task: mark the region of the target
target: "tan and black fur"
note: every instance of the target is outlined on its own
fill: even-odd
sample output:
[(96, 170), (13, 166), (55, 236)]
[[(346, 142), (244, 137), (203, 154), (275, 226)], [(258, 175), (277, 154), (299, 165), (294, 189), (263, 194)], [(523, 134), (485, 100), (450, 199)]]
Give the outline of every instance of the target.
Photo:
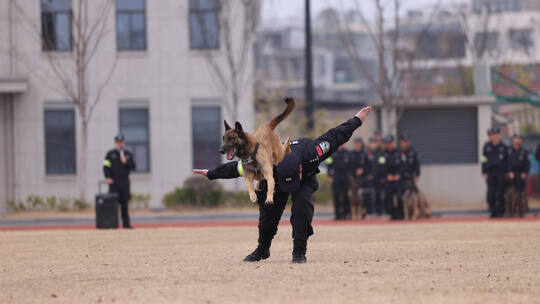
[[(266, 203), (271, 205), (275, 184), (273, 174), (273, 166), (281, 162), (286, 154), (290, 154), (290, 137), (282, 144), (278, 135), (274, 130), (280, 122), (284, 120), (293, 110), (295, 102), (292, 98), (286, 98), (285, 102), (287, 106), (286, 110), (266, 124), (261, 126), (252, 134), (244, 131), (240, 123), (236, 121), (234, 129), (229, 126), (225, 120), (224, 123), (226, 132), (223, 137), (223, 145), (220, 152), (227, 155), (227, 159), (232, 160), (236, 155), (242, 162), (246, 183), (251, 201), (255, 203), (257, 198), (253, 184), (254, 180), (266, 180), (268, 185), (267, 190)], [(255, 157), (252, 161), (251, 157), (258, 142), (259, 147)]]

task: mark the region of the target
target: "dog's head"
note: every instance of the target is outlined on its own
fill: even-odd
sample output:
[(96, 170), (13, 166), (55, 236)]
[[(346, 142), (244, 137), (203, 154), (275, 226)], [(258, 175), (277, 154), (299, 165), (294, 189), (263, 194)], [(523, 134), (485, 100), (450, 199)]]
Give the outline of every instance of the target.
[(247, 142), (247, 137), (243, 130), (242, 125), (238, 122), (235, 123), (235, 129), (231, 128), (226, 121), (224, 121), (225, 131), (223, 138), (223, 144), (220, 150), (220, 154), (226, 154), (228, 160), (232, 160), (236, 156), (240, 157), (244, 155)]

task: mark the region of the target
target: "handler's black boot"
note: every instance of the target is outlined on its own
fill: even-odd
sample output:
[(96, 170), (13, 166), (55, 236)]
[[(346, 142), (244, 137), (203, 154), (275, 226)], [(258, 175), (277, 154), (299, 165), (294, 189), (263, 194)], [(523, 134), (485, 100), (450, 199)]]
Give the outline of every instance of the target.
[(266, 259), (270, 257), (270, 251), (268, 247), (264, 248), (259, 245), (253, 252), (244, 258), (243, 262), (258, 262), (258, 261)]
[(293, 243), (292, 263), (296, 263), (300, 264), (308, 262), (307, 261), (307, 259), (305, 255), (306, 253), (307, 241), (303, 240), (294, 240)]

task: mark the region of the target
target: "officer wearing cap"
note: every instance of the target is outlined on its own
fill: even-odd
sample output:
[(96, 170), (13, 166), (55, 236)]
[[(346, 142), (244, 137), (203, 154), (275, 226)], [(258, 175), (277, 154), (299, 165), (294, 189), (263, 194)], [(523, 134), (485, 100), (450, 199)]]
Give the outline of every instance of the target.
[(400, 151), (396, 148), (396, 144), (392, 135), (389, 135), (384, 138), (385, 147), (385, 151), (380, 161), (382, 161), (384, 165), (384, 174), (386, 177), (386, 186), (385, 197), (387, 210), (390, 214), (393, 220), (403, 219), (403, 208), (402, 193), (403, 189), (402, 182), (402, 174), (403, 164)]
[(114, 137), (115, 144), (115, 148), (107, 152), (103, 164), (103, 169), (107, 184), (109, 185), (109, 192), (118, 194), (119, 202), (121, 206), (121, 211), (123, 227), (126, 228), (131, 229), (130, 219), (128, 209), (128, 203), (131, 197), (129, 175), (136, 165), (131, 152), (125, 150), (125, 140), (123, 135), (120, 134)]
[(377, 137), (373, 136), (369, 138), (366, 155), (368, 162), (366, 174), (368, 179), (368, 183), (366, 183), (366, 188), (371, 187), (371, 191), (365, 191), (364, 200), (364, 205), (367, 206), (367, 210), (374, 210), (380, 216), (384, 211), (384, 206), (385, 184), (386, 180), (383, 174), (384, 164), (384, 160), (383, 151), (379, 149), (379, 145)]
[(400, 147), (401, 155), (403, 163), (403, 181), (404, 189), (410, 191), (417, 192), (416, 185), (420, 176), (420, 162), (417, 153), (415, 149), (411, 147), (411, 143), (410, 136), (403, 132), (400, 136)]
[(514, 196), (512, 197), (513, 203), (509, 204), (512, 210), (506, 210), (508, 216), (513, 216), (517, 215), (524, 216), (526, 208), (523, 203), (526, 197), (525, 188), (526, 181), (530, 167), (530, 163), (527, 150), (522, 147), (522, 137), (516, 134), (512, 139), (512, 147), (509, 148), (508, 153), (509, 178), (513, 185), (514, 189)]
[(328, 168), (328, 172), (329, 180), (332, 186), (332, 190), (334, 203), (335, 220), (341, 220), (348, 219), (350, 216), (351, 207), (348, 195), (350, 185), (349, 181), (351, 170), (350, 152), (346, 150), (344, 144), (338, 148), (338, 150), (332, 154), (333, 155), (325, 160)]
[[(274, 175), (276, 182), (276, 187), (273, 199), (274, 204), (266, 205), (266, 192), (264, 185), (257, 190), (260, 216), (258, 226), (259, 232), (258, 247), (244, 259), (244, 262), (253, 262), (268, 258), (270, 254), (270, 244), (277, 231), (278, 224), (282, 216), (287, 201), (290, 195), (292, 200), (291, 216), (290, 220), (292, 227), (293, 246), (292, 263), (306, 263), (307, 240), (313, 233), (312, 221), (314, 210), (312, 195), (318, 188), (316, 176), (319, 172), (318, 166), (342, 145), (348, 141), (356, 129), (362, 125), (371, 110), (371, 107), (365, 107), (352, 118), (315, 139), (303, 138), (291, 142), (291, 153), (285, 156), (283, 160), (274, 168)], [(205, 175), (210, 179), (227, 178), (235, 178), (240, 176), (241, 171), (241, 163), (234, 161), (220, 166), (212, 170), (193, 169), (193, 173)]]
[(508, 172), (508, 148), (501, 142), (500, 129), (497, 127), (490, 127), (487, 132), (490, 141), (484, 145), (482, 157), (482, 174), (487, 183), (487, 199), (491, 218), (500, 217), (504, 216), (504, 195), (505, 177)]
[[(371, 208), (372, 208), (371, 204), (366, 205), (364, 197), (368, 194), (367, 188), (370, 188), (370, 182), (367, 177), (370, 171), (369, 164), (370, 166), (364, 147), (363, 139), (359, 137), (354, 139), (354, 148), (351, 152), (351, 164), (350, 168), (351, 172), (351, 198), (350, 200), (352, 212), (352, 218), (364, 218), (365, 216), (366, 208), (368, 208), (368, 212), (372, 212)], [(362, 190), (362, 198), (360, 195), (360, 190)]]

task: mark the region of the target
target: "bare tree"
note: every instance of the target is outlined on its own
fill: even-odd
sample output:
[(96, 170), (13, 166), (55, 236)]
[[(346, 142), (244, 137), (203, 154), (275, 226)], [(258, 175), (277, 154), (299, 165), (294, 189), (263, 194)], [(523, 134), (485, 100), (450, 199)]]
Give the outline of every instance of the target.
[[(52, 52), (44, 50), (44, 54), (49, 68), (43, 71), (34, 67), (28, 70), (50, 88), (73, 103), (76, 107), (79, 115), (80, 129), (80, 146), (78, 156), (79, 190), (81, 199), (86, 200), (87, 174), (88, 131), (94, 109), (100, 101), (103, 91), (110, 81), (116, 66), (116, 56), (112, 65), (102, 68), (105, 72), (102, 78), (97, 79), (96, 83), (91, 83), (90, 68), (101, 69), (93, 66), (96, 53), (100, 50), (103, 40), (110, 31), (108, 26), (111, 10), (114, 6), (114, 0), (91, 1), (87, 0), (69, 0), (71, 11), (71, 51), (68, 56), (58, 56)], [(50, 45), (50, 38), (42, 31), (42, 27), (34, 20), (40, 20), (39, 16), (29, 15), (17, 1), (12, 1), (14, 7), (24, 21), (25, 28), (44, 46)], [(22, 64), (26, 64), (24, 57), (19, 60)], [(69, 45), (70, 41), (60, 41), (65, 45)], [(54, 37), (59, 40), (63, 37)]]
[(412, 72), (413, 68), (418, 68), (414, 63), (417, 55), (418, 47), (431, 25), (435, 14), (438, 10), (439, 4), (435, 5), (427, 20), (423, 23), (423, 27), (415, 37), (413, 43), (406, 43), (404, 37), (401, 13), (401, 6), (402, 0), (385, 1), (381, 0), (372, 0), (375, 8), (375, 20), (374, 24), (368, 21), (364, 13), (359, 0), (355, 0), (353, 10), (348, 14), (354, 16), (351, 20), (359, 19), (363, 30), (367, 35), (368, 39), (375, 49), (375, 57), (376, 69), (369, 68), (362, 56), (355, 40), (355, 33), (350, 23), (351, 18), (337, 18), (337, 26), (341, 40), (347, 51), (354, 67), (367, 81), (374, 90), (377, 97), (381, 101), (382, 132), (393, 135), (403, 109), (404, 101), (412, 96), (407, 96), (407, 90), (403, 89), (403, 79), (406, 74)]
[[(239, 102), (242, 97), (242, 92), (246, 89), (246, 85), (254, 75), (247, 71), (248, 64), (251, 59), (250, 53), (253, 46), (255, 31), (258, 24), (260, 11), (260, 0), (243, 0), (239, 1), (221, 0), (216, 0), (219, 5), (219, 19), (220, 38), (222, 46), (220, 53), (210, 50), (204, 50), (204, 57), (209, 64), (212, 70), (216, 80), (216, 84), (225, 97), (225, 101), (226, 109), (232, 120), (236, 121), (238, 118), (238, 110)], [(205, 27), (206, 23), (201, 19), (199, 20), (202, 30), (203, 38), (208, 39), (210, 31)]]

